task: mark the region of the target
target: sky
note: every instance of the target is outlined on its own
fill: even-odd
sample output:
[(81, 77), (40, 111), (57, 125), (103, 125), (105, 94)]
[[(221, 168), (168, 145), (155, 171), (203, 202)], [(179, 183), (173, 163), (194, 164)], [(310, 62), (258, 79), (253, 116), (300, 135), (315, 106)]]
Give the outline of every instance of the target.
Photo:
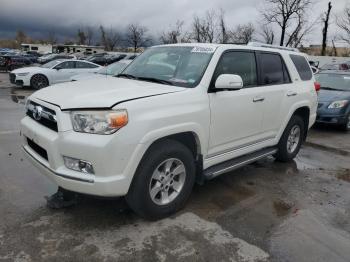
[[(134, 0), (130, 1), (120, 0), (0, 0), (0, 38), (9, 38), (14, 37), (16, 30), (21, 29), (33, 38), (45, 38), (50, 32), (54, 32), (57, 37), (61, 40), (75, 37), (78, 28), (87, 26), (96, 27), (103, 25), (107, 28), (113, 27), (118, 28), (122, 31), (131, 23), (138, 23), (148, 28), (151, 35), (155, 37), (179, 20), (183, 20), (185, 29), (189, 27), (195, 14), (201, 16), (208, 10), (224, 10), (228, 26), (233, 27), (238, 24), (242, 24), (250, 22), (259, 25), (261, 17), (259, 11), (264, 7), (264, 0)], [(328, 0), (312, 0), (316, 3), (310, 12), (310, 20), (314, 20), (327, 9)], [(321, 43), (321, 25), (316, 26), (312, 35), (308, 37), (308, 42), (314, 44)], [(333, 15), (339, 14), (350, 0), (333, 0)], [(333, 22), (330, 27), (330, 37), (333, 38), (337, 33), (337, 26)]]

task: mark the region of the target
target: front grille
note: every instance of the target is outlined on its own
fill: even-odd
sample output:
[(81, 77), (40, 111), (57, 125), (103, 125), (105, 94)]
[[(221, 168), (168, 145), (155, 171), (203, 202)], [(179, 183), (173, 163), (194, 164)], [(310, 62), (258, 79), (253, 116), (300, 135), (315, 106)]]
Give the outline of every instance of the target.
[(16, 75), (14, 73), (10, 73), (9, 76), (10, 82), (14, 84), (15, 84)]
[(56, 118), (56, 114), (54, 110), (47, 108), (32, 101), (29, 101), (27, 105), (27, 109), (26, 114), (28, 116), (37, 122), (52, 130), (57, 132), (58, 128)]
[(43, 158), (47, 160), (48, 162), (48, 158), (47, 151), (43, 148), (37, 144), (32, 140), (28, 138), (27, 139), (27, 143), (29, 147), (33, 150), (39, 155)]

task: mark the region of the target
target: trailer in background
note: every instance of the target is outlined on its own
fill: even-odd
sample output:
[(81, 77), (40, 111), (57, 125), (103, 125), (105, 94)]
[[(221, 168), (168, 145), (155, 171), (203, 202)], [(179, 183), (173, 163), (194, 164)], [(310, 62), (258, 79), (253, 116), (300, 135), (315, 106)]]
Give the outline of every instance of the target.
[(49, 44), (27, 44), (23, 43), (22, 45), (21, 43), (21, 50), (25, 52), (36, 52), (40, 54), (45, 54), (52, 53), (53, 49), (53, 46)]

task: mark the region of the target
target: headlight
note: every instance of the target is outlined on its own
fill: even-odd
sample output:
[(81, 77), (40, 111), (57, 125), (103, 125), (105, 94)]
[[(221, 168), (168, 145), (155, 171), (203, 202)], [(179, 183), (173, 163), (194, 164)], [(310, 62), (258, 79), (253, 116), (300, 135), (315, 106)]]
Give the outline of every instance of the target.
[(109, 111), (71, 111), (71, 119), (74, 131), (79, 132), (106, 135), (111, 134), (115, 132), (119, 129), (127, 125), (128, 121), (128, 115), (126, 110), (113, 110)]
[(328, 107), (328, 108), (333, 109), (337, 109), (345, 107), (348, 103), (350, 101), (346, 100), (342, 100), (340, 101), (335, 101), (331, 103)]
[(29, 74), (29, 72), (25, 72), (23, 73), (18, 73), (15, 75), (20, 76), (25, 76)]

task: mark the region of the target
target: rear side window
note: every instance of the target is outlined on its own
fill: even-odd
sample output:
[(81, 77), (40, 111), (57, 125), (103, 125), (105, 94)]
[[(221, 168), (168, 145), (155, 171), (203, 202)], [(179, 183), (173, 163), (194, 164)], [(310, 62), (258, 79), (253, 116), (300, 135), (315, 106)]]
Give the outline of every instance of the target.
[(310, 68), (309, 64), (305, 58), (305, 57), (297, 55), (290, 55), (290, 57), (294, 64), (298, 72), (301, 79), (301, 80), (306, 81), (308, 81), (312, 79), (313, 74)]
[(223, 54), (218, 64), (214, 74), (214, 84), (218, 76), (222, 74), (235, 74), (241, 76), (243, 83), (243, 87), (250, 87), (257, 86), (257, 72), (255, 54), (252, 52), (247, 52), (234, 51), (228, 52)]
[(76, 64), (76, 68), (84, 69), (91, 68), (96, 68), (97, 66), (93, 64), (83, 62), (79, 61), (77, 61)]
[(75, 68), (75, 62), (73, 61), (65, 61), (67, 62), (63, 62), (59, 64), (54, 68), (56, 69), (71, 69)]
[(272, 85), (290, 83), (290, 78), (288, 72), (284, 63), (280, 55), (278, 54), (262, 53), (259, 55), (260, 65), (260, 79), (261, 85)]

